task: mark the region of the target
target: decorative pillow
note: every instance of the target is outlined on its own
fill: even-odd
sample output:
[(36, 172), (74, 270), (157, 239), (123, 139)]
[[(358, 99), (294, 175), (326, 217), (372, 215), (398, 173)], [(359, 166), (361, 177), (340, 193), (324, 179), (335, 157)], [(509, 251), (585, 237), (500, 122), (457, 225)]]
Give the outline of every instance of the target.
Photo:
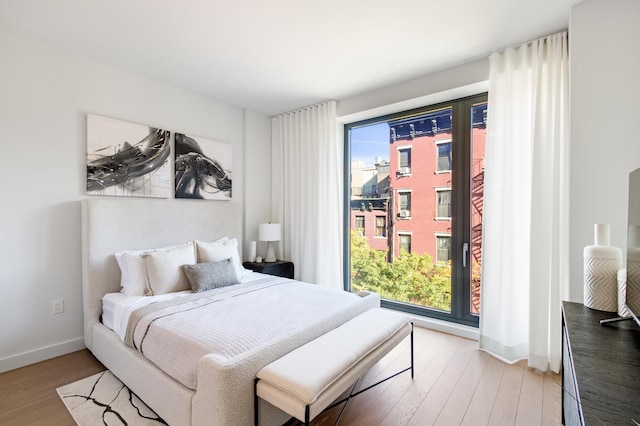
[(147, 251), (145, 250), (131, 250), (115, 253), (116, 259), (121, 271), (121, 280), (122, 292), (128, 296), (143, 296), (147, 291), (147, 279), (144, 261), (141, 255)]
[(211, 243), (196, 241), (198, 263), (213, 262), (217, 262), (231, 258), (232, 261), (237, 272), (238, 279), (242, 279), (244, 275), (250, 272), (243, 267), (240, 258), (238, 248), (238, 243), (237, 239), (224, 238)]
[(182, 265), (182, 268), (190, 284), (191, 288), (194, 292), (200, 292), (222, 287), (238, 284), (240, 283), (235, 266), (231, 258), (229, 258), (221, 261)]
[(181, 267), (183, 264), (196, 264), (196, 258), (193, 241), (185, 244), (167, 249), (162, 249), (145, 252), (142, 256), (144, 260), (149, 290), (148, 294), (155, 295), (191, 289), (189, 283)]

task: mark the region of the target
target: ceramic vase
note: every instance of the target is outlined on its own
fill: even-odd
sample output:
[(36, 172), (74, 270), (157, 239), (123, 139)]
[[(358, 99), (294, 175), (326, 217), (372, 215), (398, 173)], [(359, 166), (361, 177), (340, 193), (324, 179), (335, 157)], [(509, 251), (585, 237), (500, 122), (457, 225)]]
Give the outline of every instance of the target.
[(592, 309), (610, 312), (618, 312), (618, 282), (617, 275), (619, 270), (622, 266), (622, 249), (610, 246), (610, 224), (596, 224), (594, 227), (594, 244), (584, 248), (584, 305)]

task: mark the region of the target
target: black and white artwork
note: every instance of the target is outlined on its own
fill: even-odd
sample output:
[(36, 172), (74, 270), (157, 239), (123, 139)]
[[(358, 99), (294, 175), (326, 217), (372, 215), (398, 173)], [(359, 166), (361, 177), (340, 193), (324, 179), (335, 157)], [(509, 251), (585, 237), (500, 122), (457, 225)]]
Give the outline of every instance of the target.
[(170, 153), (170, 131), (92, 114), (87, 114), (87, 190), (89, 194), (98, 195), (169, 198), (171, 194), (171, 176), (169, 159)]
[(232, 200), (232, 175), (231, 171), (232, 159), (232, 148), (230, 144), (187, 135), (175, 132), (175, 198), (182, 198), (216, 200)]

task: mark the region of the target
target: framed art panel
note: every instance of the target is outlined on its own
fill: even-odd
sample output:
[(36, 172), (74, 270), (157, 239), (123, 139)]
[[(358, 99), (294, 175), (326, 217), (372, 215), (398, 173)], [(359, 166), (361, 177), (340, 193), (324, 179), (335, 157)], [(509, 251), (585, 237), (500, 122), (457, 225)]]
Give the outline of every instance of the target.
[(232, 161), (232, 148), (230, 144), (211, 140), (199, 137), (190, 136), (180, 133), (175, 133), (175, 198), (182, 198), (216, 200), (232, 200), (232, 175), (231, 171)]
[(169, 157), (170, 153), (170, 131), (92, 114), (87, 114), (87, 193), (97, 195), (169, 198), (171, 194), (170, 169)]

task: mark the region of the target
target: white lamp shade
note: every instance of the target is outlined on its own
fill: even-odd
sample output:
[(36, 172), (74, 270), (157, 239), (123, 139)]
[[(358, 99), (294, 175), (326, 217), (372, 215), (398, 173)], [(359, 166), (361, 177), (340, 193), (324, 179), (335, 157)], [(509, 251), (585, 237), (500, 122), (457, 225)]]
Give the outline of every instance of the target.
[(277, 223), (264, 223), (259, 225), (259, 241), (280, 241), (281, 237), (281, 225)]

